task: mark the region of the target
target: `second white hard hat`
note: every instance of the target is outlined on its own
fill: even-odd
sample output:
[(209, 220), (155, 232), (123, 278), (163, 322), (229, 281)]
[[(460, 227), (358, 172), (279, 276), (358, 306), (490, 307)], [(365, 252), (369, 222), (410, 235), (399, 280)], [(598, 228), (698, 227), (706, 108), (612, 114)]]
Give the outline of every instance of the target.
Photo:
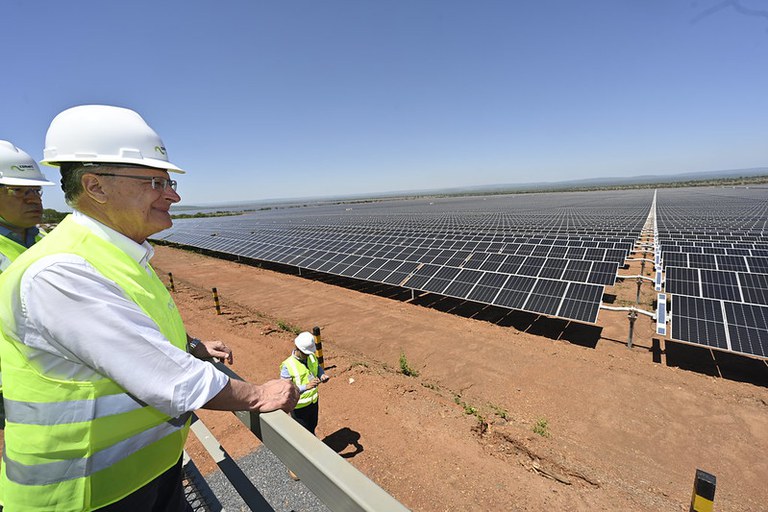
[(8, 141), (0, 140), (0, 185), (19, 186), (43, 186), (54, 185), (54, 183), (47, 180), (40, 170), (34, 159), (28, 154)]
[(65, 162), (93, 162), (133, 164), (182, 173), (181, 169), (168, 161), (166, 149), (160, 137), (144, 120), (139, 114), (132, 110), (119, 107), (103, 105), (81, 105), (64, 110), (53, 119), (46, 134), (43, 164), (56, 166)]
[(305, 331), (301, 333), (296, 337), (294, 341), (295, 345), (302, 353), (307, 354), (314, 354), (316, 351), (316, 346), (314, 340), (314, 336), (310, 333)]

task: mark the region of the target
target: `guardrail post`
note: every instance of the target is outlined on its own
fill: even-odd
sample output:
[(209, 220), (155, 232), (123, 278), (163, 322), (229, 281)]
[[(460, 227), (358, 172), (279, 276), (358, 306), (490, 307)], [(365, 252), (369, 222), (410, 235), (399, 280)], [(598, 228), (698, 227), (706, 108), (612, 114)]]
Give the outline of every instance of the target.
[(216, 287), (213, 287), (212, 290), (216, 312), (217, 315), (221, 315), (221, 311), (219, 299), (217, 289)]
[(629, 322), (629, 331), (627, 345), (628, 348), (632, 348), (633, 339), (634, 323), (638, 316), (637, 312), (633, 306), (628, 314)]
[(689, 512), (712, 512), (713, 508), (713, 503), (716, 485), (716, 477), (710, 473), (697, 469), (696, 472), (692, 499)]
[(316, 348), (317, 350), (316, 354), (318, 361), (319, 365), (324, 368), (324, 361), (323, 354), (320, 328), (318, 326), (314, 326), (312, 332), (315, 339)]
[(171, 272), (168, 273), (169, 279), (169, 283), (170, 289), (173, 293), (175, 290), (174, 282), (173, 280), (173, 276)]

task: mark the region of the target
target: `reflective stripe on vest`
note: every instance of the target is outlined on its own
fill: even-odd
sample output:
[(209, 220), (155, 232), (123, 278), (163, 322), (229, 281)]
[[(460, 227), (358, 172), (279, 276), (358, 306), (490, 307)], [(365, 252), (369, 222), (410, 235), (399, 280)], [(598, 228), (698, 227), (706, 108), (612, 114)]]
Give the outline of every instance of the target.
[(40, 486), (58, 483), (87, 476), (110, 467), (117, 462), (163, 438), (184, 428), (185, 424), (191, 413), (185, 414), (119, 442), (106, 449), (96, 452), (90, 457), (75, 459), (68, 459), (45, 464), (26, 465), (11, 460), (4, 455), (3, 460), (7, 477), (12, 481), (21, 485)]
[[(309, 354), (306, 365), (300, 362), (297, 358), (292, 355), (285, 360), (281, 365), (286, 367), (294, 382), (298, 386), (307, 385), (311, 378), (318, 376), (318, 363), (315, 355)], [(300, 398), (295, 408), (297, 409), (305, 407), (318, 401), (318, 390), (316, 386), (315, 388), (307, 390), (300, 394)]]
[[(114, 282), (158, 327), (167, 340), (180, 350), (186, 349), (186, 334), (181, 318), (169, 293), (152, 269), (143, 267), (118, 248), (95, 235), (88, 229), (67, 218), (53, 231), (21, 255), (0, 277), (0, 324), (4, 333), (0, 341), (7, 415), (3, 463), (0, 473), (1, 498), (7, 510), (23, 509), (69, 511), (93, 510), (113, 503), (142, 487), (174, 465), (181, 455), (188, 431), (189, 413), (173, 418), (143, 403), (113, 381), (74, 361), (67, 361), (69, 377), (48, 374), (47, 369), (55, 367), (55, 355), (41, 352), (25, 344), (25, 331), (15, 327), (14, 296), (18, 301), (21, 279), (29, 266), (46, 256), (65, 253), (81, 256), (104, 277)], [(114, 339), (93, 342), (114, 344), (115, 357), (121, 357), (119, 338), (117, 333)]]
[(13, 423), (32, 425), (57, 425), (82, 422), (107, 416), (131, 411), (147, 405), (126, 392), (121, 394), (111, 395), (99, 397), (93, 400), (82, 400), (53, 403), (42, 403), (22, 402), (5, 398), (5, 406), (6, 420)]

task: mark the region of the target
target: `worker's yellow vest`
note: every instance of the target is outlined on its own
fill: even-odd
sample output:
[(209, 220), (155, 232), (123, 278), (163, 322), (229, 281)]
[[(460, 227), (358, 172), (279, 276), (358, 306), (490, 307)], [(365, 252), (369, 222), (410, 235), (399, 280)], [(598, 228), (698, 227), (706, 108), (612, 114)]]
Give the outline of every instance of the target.
[[(27, 248), (5, 236), (0, 235), (0, 273), (4, 271), (17, 257), (27, 250)], [(0, 373), (0, 394), (2, 394), (2, 378)], [(41, 240), (41, 235), (37, 235), (36, 240), (37, 241)]]
[[(306, 366), (300, 362), (292, 355), (285, 360), (281, 365), (286, 367), (292, 377), (294, 382), (297, 386), (306, 385), (310, 380), (318, 375), (318, 363), (317, 358), (312, 354), (309, 353)], [(297, 409), (305, 407), (318, 401), (318, 390), (316, 386), (315, 388), (304, 391), (300, 396), (300, 398), (295, 408)]]
[(0, 272), (4, 271), (18, 256), (27, 250), (27, 248), (5, 236), (0, 236)]
[[(87, 511), (108, 505), (139, 489), (175, 464), (181, 455), (189, 427), (189, 414), (171, 418), (129, 394), (115, 382), (101, 375), (84, 381), (53, 376), (46, 367), (56, 356), (31, 349), (20, 341), (10, 305), (13, 294), (18, 295), (22, 276), (30, 265), (43, 257), (60, 253), (70, 253), (83, 257), (105, 277), (115, 282), (158, 326), (163, 335), (182, 351), (186, 346), (186, 334), (181, 318), (168, 292), (153, 270), (147, 270), (116, 247), (68, 218), (40, 242), (22, 254), (0, 278), (0, 318), (3, 334), (0, 344), (5, 385), (6, 424), (5, 437), (5, 454), (0, 475), (0, 494), (6, 511), (28, 510)], [(114, 357), (121, 357), (119, 332), (114, 339), (92, 341), (114, 345)], [(152, 364), (148, 361), (125, 361), (125, 364)], [(90, 368), (83, 367), (84, 372), (95, 374)], [(97, 310), (83, 313), (99, 315)]]

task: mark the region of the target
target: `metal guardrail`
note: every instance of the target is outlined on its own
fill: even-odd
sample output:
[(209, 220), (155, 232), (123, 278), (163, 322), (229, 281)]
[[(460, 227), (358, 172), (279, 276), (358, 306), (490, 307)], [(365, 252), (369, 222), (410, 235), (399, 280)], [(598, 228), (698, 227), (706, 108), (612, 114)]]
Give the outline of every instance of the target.
[[(390, 512), (407, 511), (408, 509), (330, 448), (282, 411), (277, 411), (259, 414), (242, 411), (234, 413), (262, 442), (266, 447), (300, 478), (303, 484), (332, 511), (347, 512)], [(192, 424), (192, 429), (249, 507), (253, 510), (271, 509), (266, 501), (254, 487), (237, 465), (221, 447), (207, 428), (198, 420)], [(213, 362), (218, 369), (233, 379), (242, 380), (237, 374), (220, 362)]]

